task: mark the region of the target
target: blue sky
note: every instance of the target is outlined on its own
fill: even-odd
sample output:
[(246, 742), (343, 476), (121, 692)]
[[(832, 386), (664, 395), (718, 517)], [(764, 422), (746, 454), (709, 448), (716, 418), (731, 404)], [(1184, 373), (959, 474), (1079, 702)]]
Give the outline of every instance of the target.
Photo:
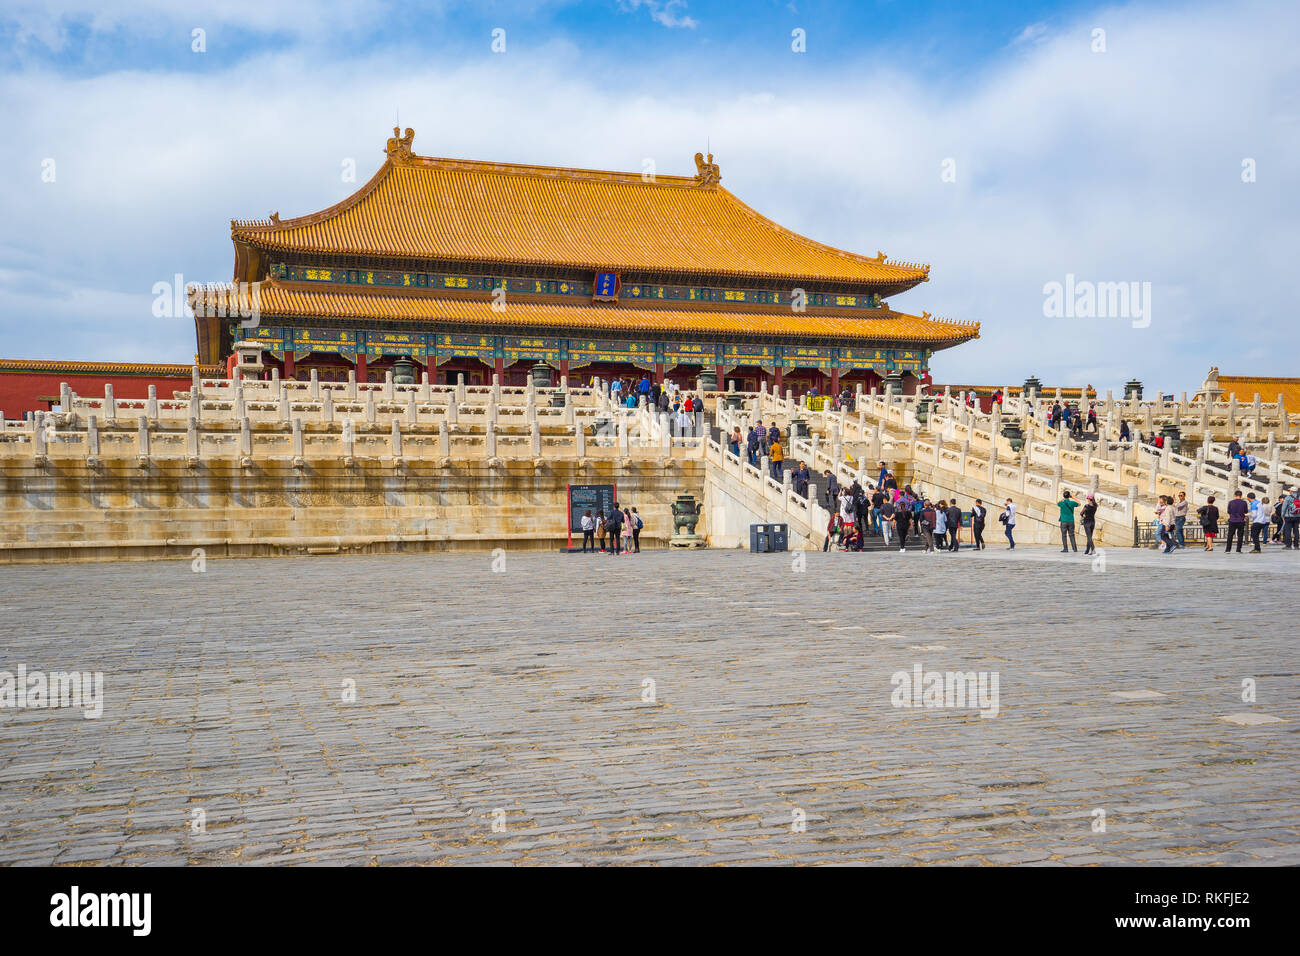
[[(729, 190), (787, 227), (847, 249), (931, 263), (932, 281), (892, 301), (896, 308), (981, 321), (982, 339), (935, 357), (938, 381), (1019, 383), (1030, 372), (1049, 382), (1117, 388), (1132, 375), (1166, 391), (1194, 390), (1212, 363), (1225, 372), (1296, 375), (1294, 352), (1276, 345), (1292, 332), (1290, 282), (1298, 240), (1300, 104), (1299, 4), (1277, 2), (1151, 3), (841, 3), (582, 2), (390, 4), (357, 0), (201, 3), (9, 0), (0, 14), (0, 88), (10, 134), (1, 144), (0, 353), (4, 357), (190, 361), (195, 347), (191, 323), (151, 314), (154, 282), (227, 279), (232, 265), (228, 219), (304, 214), (337, 202), (371, 175), (395, 119), (415, 128), (417, 153), (638, 170), (649, 157), (663, 173), (693, 173), (690, 155), (710, 144)], [(1150, 323), (1044, 316), (1044, 287), (1069, 275), (1081, 281), (1151, 283)], [(505, 29), (505, 53), (492, 53), (492, 30)], [(806, 53), (790, 49), (794, 29), (805, 31)], [(339, 168), (355, 161), (358, 183), (344, 182)], [(205, 52), (191, 51), (194, 29), (204, 30)]]

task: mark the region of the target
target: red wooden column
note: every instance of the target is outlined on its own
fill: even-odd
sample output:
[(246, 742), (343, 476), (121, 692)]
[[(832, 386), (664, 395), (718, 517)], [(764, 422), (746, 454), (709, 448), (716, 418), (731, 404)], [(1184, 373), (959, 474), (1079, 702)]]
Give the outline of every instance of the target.
[[(559, 373), (561, 377), (567, 379), (569, 374), (569, 360), (561, 360), (559, 363)], [(559, 383), (558, 382), (554, 384), (558, 387)]]
[(838, 395), (839, 391), (839, 369), (837, 367), (832, 369), (831, 374), (830, 395)]
[(367, 358), (364, 352), (357, 353), (356, 370), (356, 379), (359, 384), (368, 381), (368, 377)]
[(783, 366), (778, 364), (775, 369), (775, 380), (774, 393), (778, 396), (783, 396)]
[(497, 377), (498, 382), (503, 385), (505, 384), (504, 365), (504, 357), (498, 357), (494, 359), (493, 366), (494, 373)]
[(716, 389), (719, 391), (726, 391), (723, 366), (719, 364), (715, 366)]
[(665, 378), (665, 371), (663, 363), (655, 363), (655, 383), (661, 386), (664, 384)]
[(287, 380), (293, 380), (296, 375), (294, 352), (291, 348), (284, 353), (282, 379)]

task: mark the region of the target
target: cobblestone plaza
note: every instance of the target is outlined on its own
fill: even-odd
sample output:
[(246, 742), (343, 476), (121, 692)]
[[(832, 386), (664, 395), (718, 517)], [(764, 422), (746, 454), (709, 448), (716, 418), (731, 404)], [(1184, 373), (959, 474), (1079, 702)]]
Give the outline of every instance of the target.
[[(1294, 864), (1298, 862), (1296, 595), (1300, 561), (1276, 548), (1262, 556), (1110, 550), (1102, 563), (1041, 548), (1006, 552), (753, 555), (730, 551), (630, 555), (429, 555), (209, 561), (199, 574), (188, 561), (0, 569), (0, 606), (5, 622), (1, 670), (103, 672), (103, 716), (86, 720), (78, 709), (0, 709), (0, 864), (449, 864)], [(899, 707), (894, 676), (916, 670), (995, 674), (996, 717), (967, 706)]]

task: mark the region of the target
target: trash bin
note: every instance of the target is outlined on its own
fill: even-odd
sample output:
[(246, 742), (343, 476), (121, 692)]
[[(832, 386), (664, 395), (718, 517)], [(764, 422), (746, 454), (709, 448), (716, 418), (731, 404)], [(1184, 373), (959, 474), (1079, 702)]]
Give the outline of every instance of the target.
[(774, 552), (784, 552), (788, 551), (788, 525), (783, 523), (769, 525), (770, 550)]
[(766, 553), (772, 550), (770, 531), (770, 526), (765, 524), (750, 524), (750, 553)]

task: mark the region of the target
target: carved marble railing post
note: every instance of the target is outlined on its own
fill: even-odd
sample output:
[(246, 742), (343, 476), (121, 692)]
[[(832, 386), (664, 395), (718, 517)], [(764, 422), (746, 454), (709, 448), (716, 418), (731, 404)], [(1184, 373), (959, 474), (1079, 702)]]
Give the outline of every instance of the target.
[(200, 371), (198, 365), (192, 365), (191, 370), (190, 409), (190, 417), (195, 418), (201, 418), (202, 383)]
[(446, 424), (451, 425), (458, 424), (459, 404), (453, 396), (446, 409)]
[(375, 393), (373, 390), (367, 390), (366, 394), (365, 415), (366, 422), (373, 425), (376, 421), (377, 408), (376, 410)]
[(574, 426), (574, 430), (576, 454), (579, 459), (587, 457), (586, 436), (585, 426), (579, 424)]
[(239, 443), (241, 456), (247, 458), (251, 457), (253, 452), (252, 444), (251, 425), (249, 418), (245, 417), (240, 419), (240, 434)]
[(344, 459), (349, 465), (354, 457), (355, 434), (353, 422), (351, 418), (345, 418), (342, 423), (341, 435), (343, 447)]
[(530, 445), (531, 453), (534, 458), (540, 457), (542, 452), (541, 436), (539, 423), (534, 419), (530, 424)]
[(450, 440), (449, 431), (450, 427), (449, 423), (437, 423), (438, 433), (438, 438), (439, 456), (442, 458), (450, 458)]
[(116, 402), (112, 383), (106, 383), (104, 387), (104, 404), (105, 420), (111, 423), (115, 422), (117, 417), (116, 410)]
[(327, 389), (324, 393), (322, 404), (321, 416), (324, 423), (329, 424), (333, 422), (335, 411), (332, 396), (332, 390)]
[(491, 393), (493, 404), (499, 404), (501, 400), (501, 384), (499, 375), (493, 374), (492, 378)]
[(458, 373), (457, 377), (457, 381), (455, 389), (455, 402), (458, 404), (464, 404), (467, 400), (467, 388), (464, 373)]
[(970, 452), (970, 440), (966, 439), (961, 442), (960, 449), (960, 471), (963, 477), (966, 475), (967, 463)]
[(148, 396), (146, 402), (146, 414), (151, 423), (157, 421), (159, 412), (157, 389), (156, 385), (148, 385)]
[(279, 407), (279, 418), (282, 423), (287, 423), (290, 419), (290, 395), (281, 382), (278, 399)]
[(97, 459), (100, 454), (100, 445), (97, 415), (89, 415), (87, 421), (87, 457), (91, 459)]
[(234, 413), (236, 420), (244, 418), (246, 414), (246, 407), (244, 391), (244, 385), (242, 381), (235, 382), (235, 394)]
[(395, 417), (391, 422), (390, 443), (390, 453), (394, 459), (401, 459), (403, 455), (402, 435), (399, 423)]
[(317, 369), (313, 368), (310, 370), (309, 391), (309, 396), (312, 401), (318, 401), (321, 397), (320, 381)]
[(355, 401), (358, 393), (357, 391), (358, 385), (355, 369), (348, 369), (346, 397), (350, 401)]
[(486, 456), (489, 458), (497, 458), (497, 435), (494, 421), (486, 423), (485, 430), (485, 440)]
[(406, 410), (406, 420), (409, 425), (414, 426), (418, 423), (418, 411), (416, 403), (416, 392), (414, 390), (407, 392), (408, 400)]
[[(186, 440), (187, 444), (187, 455), (192, 463), (197, 463), (200, 457), (200, 443), (199, 420), (193, 416), (188, 419)], [(99, 445), (96, 441), (96, 450)]]
[(395, 397), (394, 386), (394, 378), (392, 370), (386, 370), (383, 386), (383, 399), (389, 402), (393, 401)]
[(426, 370), (421, 373), (421, 379), (419, 395), (419, 400), (427, 404), (432, 401), (432, 393), (429, 372)]
[(301, 418), (294, 418), (292, 421), (292, 454), (295, 459), (300, 459), (304, 458), (304, 439), (303, 424)]
[(149, 425), (147, 416), (142, 415), (137, 417), (137, 448), (138, 460), (142, 466), (147, 464), (151, 458)]

